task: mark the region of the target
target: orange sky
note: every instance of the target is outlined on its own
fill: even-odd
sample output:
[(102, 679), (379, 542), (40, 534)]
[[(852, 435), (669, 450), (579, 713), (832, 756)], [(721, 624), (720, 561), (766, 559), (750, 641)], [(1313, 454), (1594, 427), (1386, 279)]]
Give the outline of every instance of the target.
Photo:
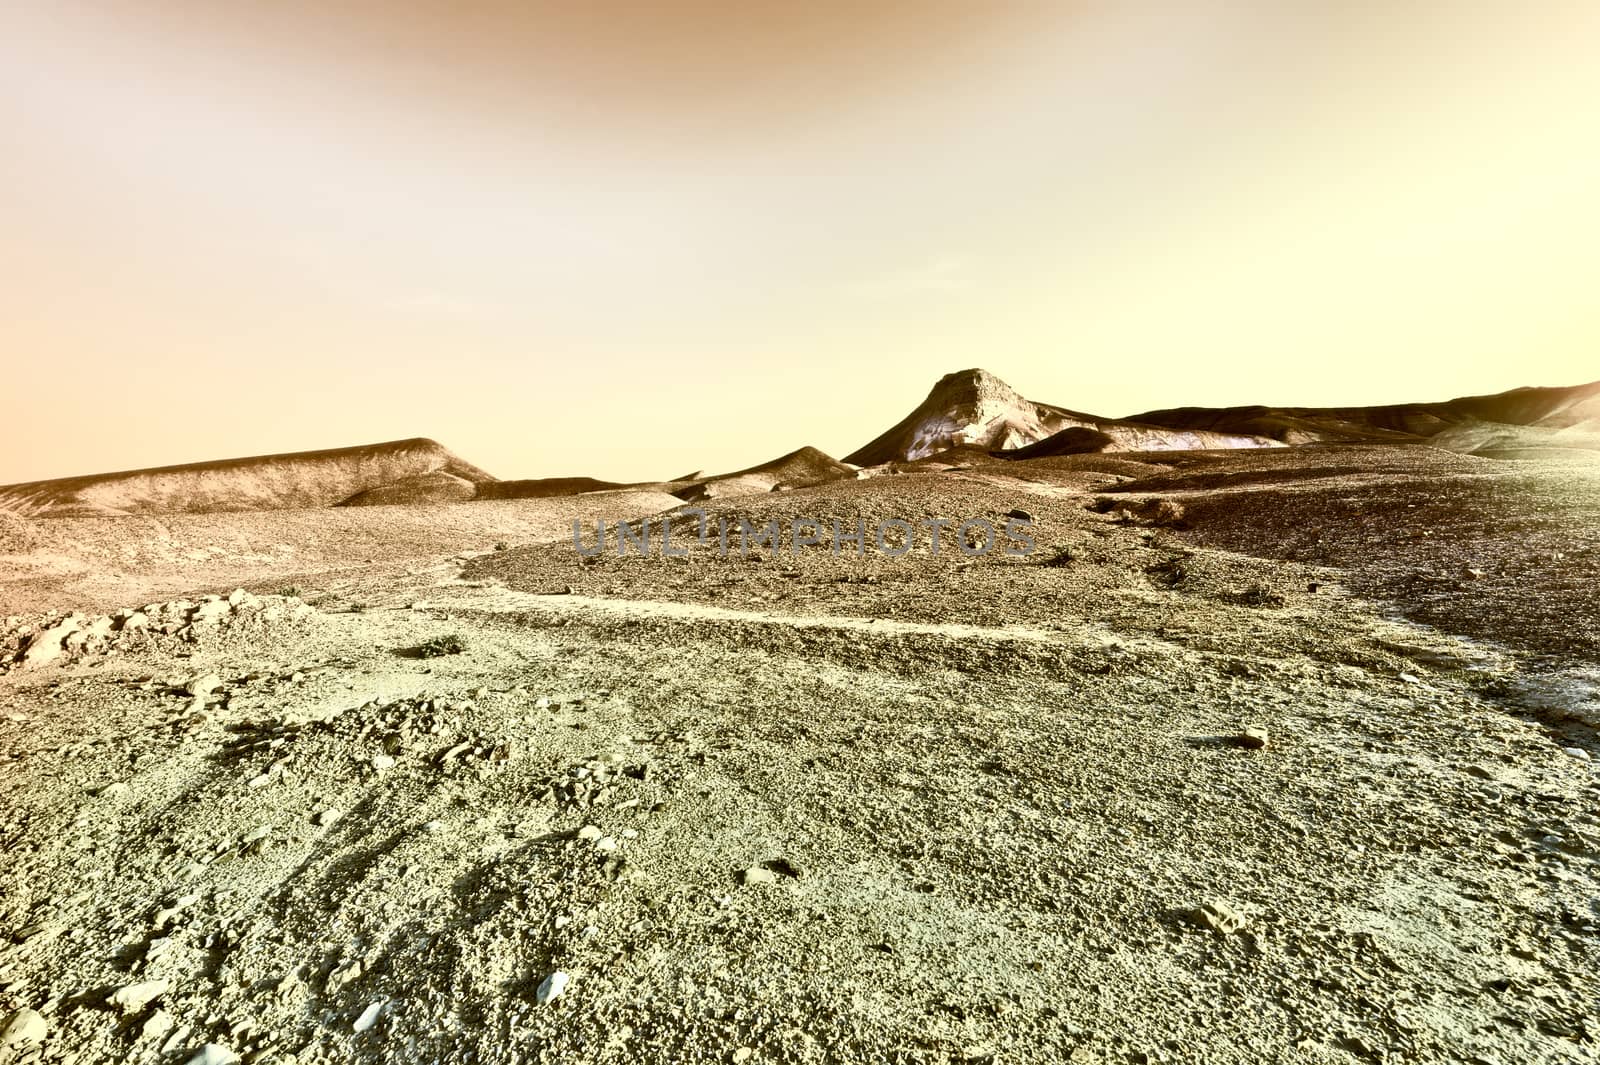
[(983, 365), (1035, 399), (1113, 416), (1177, 404), (1389, 402), (1600, 379), (1600, 62), (1600, 7), (1592, 3), (1141, 4), (620, 0), (592, 3), (56, 2), (0, 9), (0, 342), (6, 354), (0, 482), (428, 434), (497, 475), (647, 478), (745, 466), (805, 444), (846, 454), (902, 416), (944, 372)]

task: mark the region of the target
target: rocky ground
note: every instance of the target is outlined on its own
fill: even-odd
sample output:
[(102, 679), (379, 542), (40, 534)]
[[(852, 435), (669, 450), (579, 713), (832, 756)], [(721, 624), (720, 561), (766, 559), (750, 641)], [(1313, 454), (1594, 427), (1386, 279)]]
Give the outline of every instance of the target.
[[(1364, 449), (993, 463), (707, 502), (710, 518), (1032, 517), (1041, 549), (1030, 556), (836, 556), (820, 547), (758, 559), (581, 557), (554, 510), (485, 511), (375, 507), (341, 514), (339, 535), (263, 514), (184, 518), (181, 550), (144, 562), (132, 543), (146, 519), (11, 523), (11, 575), (0, 587), (0, 898), (0, 1060), (187, 1062), (1585, 1062), (1600, 1058), (1600, 760), (1589, 693), (1599, 473), (1586, 463), (1471, 460), (1420, 449)], [(657, 508), (584, 499), (570, 517), (631, 519)]]

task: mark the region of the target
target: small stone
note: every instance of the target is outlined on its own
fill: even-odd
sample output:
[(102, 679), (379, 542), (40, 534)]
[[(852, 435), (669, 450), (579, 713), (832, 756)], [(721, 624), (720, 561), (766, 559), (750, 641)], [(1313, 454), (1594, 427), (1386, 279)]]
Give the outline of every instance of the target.
[(577, 837), (579, 840), (592, 842), (597, 841), (602, 838), (603, 834), (602, 830), (598, 827), (594, 825), (585, 825), (578, 830)]
[(222, 680), (215, 672), (196, 676), (187, 683), (183, 690), (188, 694), (197, 698), (204, 699), (221, 686)]
[(240, 1060), (239, 1055), (227, 1047), (213, 1043), (208, 1043), (201, 1047), (199, 1051), (189, 1058), (186, 1065), (233, 1065)]
[(595, 846), (598, 851), (609, 852), (617, 850), (619, 846), (618, 842), (614, 837), (606, 836), (595, 841)]
[(264, 787), (271, 783), (272, 779), (271, 774), (263, 772), (247, 780), (246, 785), (248, 788), (257, 789)]
[(1265, 748), (1268, 744), (1269, 737), (1266, 728), (1259, 726), (1247, 726), (1238, 736), (1236, 741), (1238, 745), (1246, 749), (1257, 750)]
[(1582, 748), (1574, 747), (1566, 747), (1562, 749), (1565, 754), (1577, 760), (1586, 762), (1591, 760), (1591, 756), (1588, 751)]
[(332, 808), (327, 808), (318, 812), (314, 817), (315, 824), (325, 827), (334, 823), (342, 816), (339, 810)]
[(41, 1014), (30, 1008), (23, 1008), (12, 1014), (0, 1030), (0, 1047), (19, 1047), (42, 1043), (48, 1035), (48, 1023)]
[(329, 976), (326, 983), (326, 992), (331, 995), (336, 993), (344, 987), (360, 977), (364, 970), (361, 961), (355, 960), (340, 968), (334, 970)]
[(1400, 673), (1397, 678), (1404, 683), (1416, 685), (1422, 683), (1419, 678), (1409, 673)]
[(543, 1005), (552, 1002), (564, 992), (570, 980), (569, 976), (565, 971), (556, 970), (547, 976), (537, 987), (535, 997), (537, 1003)]
[(776, 883), (779, 875), (770, 869), (760, 866), (754, 866), (744, 870), (741, 875), (743, 884), (747, 886)]
[(225, 600), (219, 599), (203, 603), (194, 609), (190, 619), (192, 624), (203, 625), (215, 625), (232, 612), (232, 606)]
[(372, 1028), (377, 1022), (386, 1003), (383, 999), (370, 1003), (353, 1024), (353, 1030), (357, 1033), (362, 1033)]
[(125, 986), (112, 994), (109, 1000), (110, 1004), (119, 1008), (126, 1014), (133, 1014), (142, 1011), (145, 1006), (170, 990), (170, 983), (163, 979), (158, 979)]
[(164, 1009), (157, 1009), (145, 1021), (141, 1030), (142, 1039), (153, 1042), (158, 1041), (167, 1035), (172, 1029), (175, 1023), (172, 1015)]
[(1221, 900), (1210, 900), (1193, 913), (1197, 923), (1218, 933), (1226, 934), (1238, 931), (1244, 927), (1247, 922), (1245, 916)]
[(381, 773), (393, 767), (396, 763), (394, 758), (387, 754), (380, 753), (372, 756), (370, 763), (373, 769), (377, 772)]

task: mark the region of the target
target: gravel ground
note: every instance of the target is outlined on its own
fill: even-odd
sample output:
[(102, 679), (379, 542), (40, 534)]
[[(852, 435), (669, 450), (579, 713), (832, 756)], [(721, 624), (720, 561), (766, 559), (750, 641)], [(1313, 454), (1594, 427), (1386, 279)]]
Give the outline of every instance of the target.
[[(257, 561), (137, 570), (43, 606), (61, 582), (17, 573), (0, 658), (12, 659), (72, 607), (90, 608), (67, 626), (96, 631), (48, 662), (0, 675), (0, 1013), (10, 1061), (511, 1062), (1594, 1062), (1600, 998), (1600, 746), (1583, 721), (1510, 698), (1523, 677), (1594, 667), (1579, 619), (1592, 615), (1593, 472), (1573, 463), (1501, 463), (1389, 448), (983, 464), (706, 503), (714, 519), (1032, 516), (1041, 550), (1027, 557), (795, 555), (584, 560), (553, 516), (528, 535), (495, 535), (486, 511), (440, 550), (426, 519), (461, 508), (371, 508), (350, 519), (373, 554), (297, 572), (295, 589)], [(193, 518), (187, 542), (229, 544), (269, 516)], [(1451, 603), (1413, 596), (1406, 573), (1449, 573)], [(10, 532), (60, 549), (64, 526)], [(632, 518), (645, 511), (593, 505), (574, 516)], [(1571, 566), (1541, 566), (1561, 540)]]

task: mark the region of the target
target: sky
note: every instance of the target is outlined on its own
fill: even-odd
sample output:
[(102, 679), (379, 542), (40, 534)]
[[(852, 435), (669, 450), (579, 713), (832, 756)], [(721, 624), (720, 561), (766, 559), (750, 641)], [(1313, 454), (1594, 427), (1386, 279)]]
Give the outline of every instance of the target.
[(944, 373), (981, 365), (1033, 399), (1113, 417), (1182, 404), (1325, 405), (1425, 400), (1600, 378), (1600, 6), (1590, 2), (973, 2), (969, 0), (561, 0), (181, 2), (177, 0), (23, 0), (0, 11), (0, 483), (428, 435), (499, 477), (583, 475), (637, 481), (747, 466), (807, 444), (843, 456), (903, 417)]

